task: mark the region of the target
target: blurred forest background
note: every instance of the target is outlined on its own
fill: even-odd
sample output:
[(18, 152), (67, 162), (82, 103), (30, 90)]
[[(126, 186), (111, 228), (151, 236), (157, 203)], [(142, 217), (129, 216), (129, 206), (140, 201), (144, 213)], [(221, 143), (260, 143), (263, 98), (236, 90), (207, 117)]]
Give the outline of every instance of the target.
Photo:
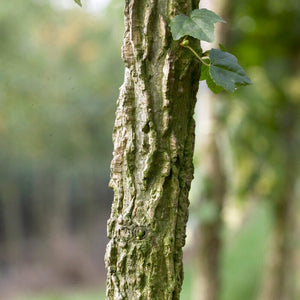
[[(112, 0), (100, 10), (79, 9), (71, 0), (62, 1), (68, 8), (62, 8), (58, 1), (43, 0), (11, 1), (0, 1), (0, 278), (0, 300), (81, 300), (104, 299), (105, 272), (103, 259), (106, 243), (106, 222), (109, 216), (112, 194), (108, 187), (112, 143), (111, 138), (116, 100), (123, 77), (123, 66), (120, 55), (123, 33), (123, 0)], [(185, 260), (186, 272), (182, 300), (209, 300), (213, 289), (219, 300), (300, 300), (300, 254), (299, 250), (300, 190), (299, 172), (300, 114), (300, 1), (217, 0), (203, 1), (203, 5), (217, 11), (227, 22), (218, 32), (218, 41), (239, 58), (239, 62), (246, 70), (255, 85), (238, 90), (234, 95), (225, 94), (212, 95), (202, 83), (195, 115), (197, 126), (197, 141), (195, 151), (195, 178), (191, 193), (191, 204)]]

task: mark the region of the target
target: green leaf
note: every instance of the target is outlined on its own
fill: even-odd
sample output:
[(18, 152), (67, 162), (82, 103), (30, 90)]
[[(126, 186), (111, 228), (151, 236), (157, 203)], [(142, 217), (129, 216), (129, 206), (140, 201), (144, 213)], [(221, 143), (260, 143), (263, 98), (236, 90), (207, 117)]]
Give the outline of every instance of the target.
[(172, 35), (174, 40), (177, 40), (184, 36), (188, 35), (203, 41), (212, 42), (214, 41), (214, 23), (219, 22), (225, 22), (224, 20), (213, 12), (209, 10), (205, 9), (197, 9), (193, 10), (190, 16), (182, 15), (175, 16), (172, 20), (170, 24)]
[(243, 68), (238, 64), (237, 58), (233, 55), (227, 52), (222, 51), (217, 49), (211, 49), (209, 55), (210, 60), (211, 64), (209, 68), (209, 72), (212, 79), (218, 86), (221, 86), (228, 91), (233, 92), (236, 88), (240, 86), (252, 84), (251, 80), (247, 75)]
[[(202, 64), (201, 67), (201, 72), (200, 81), (205, 80), (206, 80), (206, 83), (209, 89), (216, 94), (220, 93), (223, 89), (223, 87), (221, 86), (216, 85), (216, 84), (212, 79), (209, 72), (209, 66)], [(211, 62), (207, 59), (204, 61), (209, 64)]]
[(219, 46), (220, 50), (224, 51), (228, 51), (227, 50), (223, 44), (219, 43)]
[(82, 6), (81, 0), (74, 0), (81, 8)]

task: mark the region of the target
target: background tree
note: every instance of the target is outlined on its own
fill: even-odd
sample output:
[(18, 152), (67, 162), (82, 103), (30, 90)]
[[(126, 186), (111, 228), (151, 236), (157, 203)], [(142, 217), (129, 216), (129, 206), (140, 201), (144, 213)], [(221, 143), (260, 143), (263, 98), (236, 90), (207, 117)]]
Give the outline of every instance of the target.
[(197, 220), (197, 227), (194, 235), (195, 253), (197, 264), (197, 269), (194, 280), (194, 294), (193, 299), (214, 300), (219, 298), (221, 286), (220, 277), (220, 270), (222, 243), (223, 217), (222, 210), (224, 205), (226, 189), (226, 176), (223, 153), (223, 147), (224, 140), (222, 136), (224, 128), (224, 124), (219, 120), (216, 112), (217, 96), (209, 94), (205, 96), (200, 107), (205, 110), (205, 105), (209, 111), (206, 118), (204, 118), (200, 121), (200, 125), (204, 125), (206, 129), (204, 133), (198, 136), (199, 142), (195, 150), (199, 157), (196, 161), (198, 162), (197, 167), (201, 173), (199, 182), (196, 188), (198, 188), (197, 197), (192, 203), (191, 213)]
[[(272, 218), (272, 239), (265, 276), (260, 299), (296, 299), (297, 295), (295, 291), (295, 253), (297, 253), (296, 234), (296, 225), (299, 208), (297, 201), (296, 181), (299, 176), (299, 162), (295, 153), (299, 143), (298, 135), (299, 127), (299, 96), (294, 87), (294, 82), (299, 79), (299, 72), (297, 67), (299, 63), (299, 43), (298, 34), (299, 6), (297, 1), (290, 1), (288, 5), (280, 4), (275, 1), (268, 3), (255, 2), (233, 3), (230, 13), (233, 26), (229, 33), (228, 47), (252, 68), (254, 84), (250, 93), (242, 89), (238, 95), (231, 100), (227, 111), (228, 115), (227, 122), (231, 137), (236, 165), (234, 179), (234, 185), (239, 199), (245, 199), (268, 200), (271, 208)], [(264, 26), (267, 17), (268, 26)]]
[[(198, 109), (198, 116), (196, 119), (200, 128), (196, 140), (195, 155), (197, 159), (196, 169), (199, 171), (200, 175), (196, 182), (194, 201), (192, 203), (192, 215), (198, 222), (194, 235), (195, 253), (197, 265), (194, 280), (193, 300), (215, 300), (220, 299), (221, 291), (221, 263), (223, 243), (223, 237), (222, 233), (224, 228), (223, 209), (225, 205), (226, 193), (230, 188), (230, 182), (227, 168), (230, 152), (226, 151), (225, 138), (227, 130), (221, 107), (224, 106), (224, 98), (218, 94), (201, 89), (199, 95), (200, 102)], [(228, 22), (230, 19), (227, 13), (230, 7), (228, 1), (223, 0), (222, 2), (216, 1), (202, 1), (200, 5), (210, 8)], [(230, 25), (226, 24), (221, 26), (216, 25), (216, 40), (213, 47), (216, 48), (219, 43), (226, 46), (227, 34)], [(205, 52), (208, 47), (205, 43), (203, 46)]]
[[(248, 263), (238, 264), (241, 274), (232, 280), (232, 288), (229, 293), (229, 264), (224, 271), (224, 260), (221, 271), (224, 287), (218, 296), (222, 299), (252, 299), (260, 297), (264, 299), (294, 299), (298, 293), (295, 292), (296, 278), (295, 266), (297, 265), (295, 255), (299, 250), (296, 242), (298, 211), (296, 183), (299, 173), (299, 165), (294, 152), (299, 142), (296, 133), (299, 129), (297, 110), (297, 96), (293, 84), (300, 74), (293, 67), (298, 65), (299, 44), (297, 40), (297, 21), (299, 11), (295, 2), (291, 1), (290, 6), (280, 5), (274, 1), (267, 5), (260, 2), (224, 4), (224, 13), (218, 13), (231, 23), (226, 33), (222, 32), (222, 43), (250, 67), (254, 66), (251, 77), (256, 82), (253, 87), (240, 91), (230, 99), (221, 94), (219, 103), (212, 110), (224, 126), (231, 138), (231, 149), (233, 150), (234, 166), (229, 174), (229, 198), (236, 199), (235, 204), (231, 200), (226, 205), (225, 210), (234, 205), (246, 208), (245, 213), (241, 208), (239, 215), (246, 214), (240, 230), (254, 217), (254, 211), (267, 199), (272, 213), (273, 225), (272, 240), (264, 280), (258, 274), (252, 284), (252, 288), (244, 283), (237, 278), (250, 276)], [(220, 185), (220, 176), (209, 176), (211, 168), (203, 170), (205, 160), (201, 167), (202, 179), (200, 183), (204, 190), (203, 197), (203, 208), (198, 215), (202, 224), (201, 229), (212, 228), (212, 223), (220, 218), (218, 206), (213, 204), (207, 205), (207, 214), (203, 214), (206, 203), (218, 203), (217, 197), (211, 197), (212, 191), (217, 190)], [(203, 261), (206, 255), (216, 253), (208, 251), (213, 240), (211, 230), (199, 251)], [(202, 282), (206, 282), (204, 274), (210, 269), (214, 279), (209, 281), (208, 287), (214, 285), (217, 271), (204, 262), (200, 267)], [(204, 151), (203, 157), (197, 159), (201, 161), (207, 157), (206, 162), (213, 161), (207, 166), (218, 165), (219, 157), (214, 151)], [(262, 274), (261, 257), (257, 257), (254, 265)], [(221, 158), (227, 160), (228, 152), (221, 149)], [(261, 295), (257, 292), (259, 288), (260, 280), (264, 281)], [(203, 299), (212, 293), (205, 292), (209, 288), (203, 288)], [(223, 235), (225, 244), (235, 241)], [(267, 28), (263, 26), (266, 15), (269, 19)], [(244, 250), (245, 260), (252, 261), (247, 255), (248, 251)], [(202, 233), (198, 240), (205, 239), (206, 235)], [(208, 175), (211, 181), (206, 185)], [(279, 20), (286, 24), (281, 27)], [(279, 38), (282, 42), (278, 43), (274, 41)], [(223, 258), (228, 255), (226, 248)], [(268, 213), (264, 222), (268, 223)], [(244, 274), (247, 267), (249, 275)], [(213, 294), (217, 297), (216, 287)]]

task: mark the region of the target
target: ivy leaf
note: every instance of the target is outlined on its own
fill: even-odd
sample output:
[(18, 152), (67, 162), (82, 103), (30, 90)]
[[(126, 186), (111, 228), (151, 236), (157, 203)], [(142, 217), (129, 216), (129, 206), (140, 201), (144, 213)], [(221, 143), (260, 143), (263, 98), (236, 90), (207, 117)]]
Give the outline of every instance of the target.
[(209, 53), (209, 57), (211, 62), (209, 69), (209, 73), (212, 79), (216, 85), (221, 86), (226, 90), (232, 92), (239, 86), (248, 85), (252, 84), (250, 79), (242, 67), (238, 63), (237, 58), (233, 55), (227, 52), (222, 51), (217, 49), (211, 49)]
[[(200, 81), (205, 80), (208, 87), (213, 93), (217, 94), (221, 92), (224, 88), (221, 86), (216, 85), (216, 84), (211, 77), (209, 71), (209, 66), (202, 64), (201, 67), (201, 72)], [(208, 65), (210, 62), (207, 58), (206, 60), (204, 60)]]
[(74, 0), (81, 8), (82, 6), (81, 0)]
[(177, 40), (184, 36), (188, 35), (203, 41), (212, 42), (214, 41), (214, 23), (219, 22), (225, 22), (224, 20), (213, 12), (209, 10), (205, 9), (196, 9), (192, 11), (191, 16), (181, 15), (175, 16), (172, 20), (170, 24), (172, 35), (174, 40)]

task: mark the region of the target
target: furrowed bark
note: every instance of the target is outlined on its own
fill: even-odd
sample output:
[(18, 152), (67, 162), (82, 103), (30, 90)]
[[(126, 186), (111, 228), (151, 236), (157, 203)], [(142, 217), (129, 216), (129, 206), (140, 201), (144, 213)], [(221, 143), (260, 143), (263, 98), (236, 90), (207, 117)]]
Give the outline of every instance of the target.
[[(188, 216), (188, 194), (193, 174), (194, 122), (193, 115), (199, 78), (199, 62), (185, 49), (181, 48), (178, 40), (173, 42), (168, 25), (172, 17), (181, 13), (187, 14), (193, 9), (198, 7), (198, 1), (184, 0), (171, 1), (145, 0), (125, 0), (125, 32), (123, 50), (123, 57), (125, 64), (125, 77), (118, 101), (113, 136), (114, 146), (113, 159), (111, 165), (111, 185), (115, 195), (110, 219), (108, 223), (108, 236), (110, 240), (107, 246), (105, 261), (108, 269), (106, 299), (155, 299), (159, 300), (179, 298), (183, 278), (182, 249), (185, 243), (185, 229)], [(193, 47), (200, 47), (192, 40)]]

